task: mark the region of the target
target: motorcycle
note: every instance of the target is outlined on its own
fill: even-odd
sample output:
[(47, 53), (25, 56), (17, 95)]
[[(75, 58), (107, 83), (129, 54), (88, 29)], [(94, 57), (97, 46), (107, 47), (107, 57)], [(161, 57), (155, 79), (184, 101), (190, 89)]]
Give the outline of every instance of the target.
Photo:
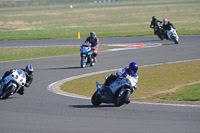
[(167, 33), (169, 40), (175, 43), (176, 44), (178, 44), (179, 38), (179, 37), (175, 29), (171, 27), (171, 30), (167, 31)]
[(163, 30), (161, 26), (159, 24), (159, 27), (155, 27), (155, 34), (161, 39), (159, 40), (163, 40), (165, 37), (163, 33)]
[(11, 95), (15, 94), (19, 89), (25, 85), (26, 81), (26, 75), (24, 71), (20, 69), (17, 69), (13, 70), (11, 74), (7, 76), (2, 80), (3, 79), (0, 79), (1, 83), (0, 81), (0, 95), (1, 99), (6, 99)]
[(117, 77), (115, 81), (109, 84), (109, 86), (104, 89), (102, 88), (106, 86), (104, 84), (100, 84), (97, 80), (96, 85), (97, 90), (96, 91), (93, 95), (91, 99), (92, 104), (95, 106), (97, 106), (101, 104), (102, 103), (114, 103), (115, 106), (118, 107), (126, 103), (126, 104), (130, 103), (130, 96), (134, 91), (136, 89), (137, 81), (134, 77), (128, 76), (124, 77)]
[(89, 43), (84, 43), (80, 48), (81, 63), (81, 67), (83, 68), (89, 65), (90, 66), (94, 66), (95, 64), (94, 58), (92, 57), (93, 51), (92, 47), (91, 49), (91, 44)]

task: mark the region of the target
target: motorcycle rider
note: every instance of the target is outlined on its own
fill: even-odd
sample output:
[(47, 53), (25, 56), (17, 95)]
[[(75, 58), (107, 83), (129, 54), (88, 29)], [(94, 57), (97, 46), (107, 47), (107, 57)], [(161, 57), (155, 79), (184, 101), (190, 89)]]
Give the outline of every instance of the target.
[[(138, 64), (136, 62), (132, 62), (129, 64), (129, 68), (125, 68), (118, 72), (116, 72), (116, 75), (112, 74), (110, 74), (101, 88), (102, 93), (104, 93), (110, 84), (115, 81), (118, 77), (127, 77), (128, 75), (134, 78), (135, 81), (138, 82), (138, 79), (139, 77), (137, 73), (138, 68)], [(133, 87), (133, 91), (135, 91), (138, 87), (136, 82), (136, 86)], [(127, 102), (127, 104), (130, 103), (130, 98)]]
[(96, 33), (93, 31), (91, 31), (90, 34), (90, 36), (86, 39), (84, 43), (89, 43), (87, 42), (91, 43), (91, 48), (92, 48), (94, 52), (93, 51), (92, 57), (96, 63), (97, 61), (97, 59), (96, 59), (98, 51), (99, 39), (98, 37), (97, 39)]
[(163, 18), (163, 28), (166, 38), (170, 39), (169, 33), (170, 34), (171, 27), (175, 29), (176, 31), (176, 29), (173, 24), (169, 21), (167, 21), (169, 20), (165, 18), (164, 20)]
[[(31, 84), (33, 80), (33, 67), (30, 65), (28, 65), (24, 68), (26, 69), (21, 69), (25, 72), (26, 76), (26, 80), (25, 87), (29, 87)], [(10, 70), (5, 72), (2, 78), (2, 79), (0, 82), (1, 83), (2, 80), (3, 81), (4, 78), (12, 73), (14, 73), (12, 72), (16, 69), (12, 69)], [(24, 87), (21, 87), (18, 91), (17, 93), (21, 95), (25, 94), (24, 93)]]
[(158, 21), (161, 25), (162, 21), (159, 20), (155, 17), (157, 16), (152, 16), (152, 20), (150, 26), (150, 28), (154, 29), (154, 34), (157, 35), (156, 31), (158, 30), (156, 29), (159, 29)]
[[(132, 62), (129, 64), (129, 68), (125, 68), (120, 71), (115, 74), (117, 75), (110, 74), (106, 80), (102, 87), (102, 91), (105, 91), (111, 83), (115, 81), (118, 77), (127, 77), (128, 75), (132, 77), (138, 82), (138, 77), (139, 79), (138, 73), (137, 75), (138, 66), (136, 62)], [(133, 89), (136, 90), (138, 88), (137, 84), (135, 85)]]

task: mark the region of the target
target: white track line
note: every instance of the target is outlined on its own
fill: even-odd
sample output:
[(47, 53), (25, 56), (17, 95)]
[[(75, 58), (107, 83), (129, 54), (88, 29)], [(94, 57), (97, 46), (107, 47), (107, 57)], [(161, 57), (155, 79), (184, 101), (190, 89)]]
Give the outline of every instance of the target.
[[(116, 71), (121, 69), (123, 68), (118, 68), (120, 69), (114, 69), (101, 71), (90, 73), (79, 75), (71, 77), (64, 79), (54, 82), (49, 85), (48, 86), (47, 88), (50, 92), (64, 96), (76, 98), (82, 99), (86, 99), (90, 100), (92, 98), (88, 97), (79, 95), (65, 92), (65, 91), (60, 90), (58, 86), (65, 82), (76, 79), (83, 77), (89, 76), (102, 73), (113, 71)], [(161, 103), (157, 103), (141, 102), (130, 102), (135, 104), (152, 105), (157, 105), (170, 106), (187, 107), (200, 107), (200, 105), (183, 104), (175, 104)], [(175, 61), (173, 62), (161, 63), (153, 64), (141, 66), (139, 67), (144, 67), (160, 65), (164, 64), (168, 64), (184, 62), (199, 60), (200, 60), (200, 59), (192, 59), (190, 60)]]
[[(161, 43), (144, 43), (144, 45), (143, 47), (127, 47), (121, 48), (109, 49), (105, 51), (118, 51), (125, 50), (136, 49), (147, 48), (158, 47), (163, 45)], [(113, 45), (107, 45), (110, 46), (121, 46), (132, 45), (130, 44), (117, 44)], [(147, 45), (150, 44), (149, 46)], [(146, 47), (145, 45), (146, 44)]]

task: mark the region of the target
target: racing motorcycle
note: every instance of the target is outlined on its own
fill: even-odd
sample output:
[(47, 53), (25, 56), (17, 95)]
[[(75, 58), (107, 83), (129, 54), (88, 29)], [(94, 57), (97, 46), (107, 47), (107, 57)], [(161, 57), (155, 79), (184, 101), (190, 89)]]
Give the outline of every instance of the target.
[(87, 42), (89, 43), (84, 43), (80, 48), (81, 63), (81, 67), (83, 68), (89, 65), (90, 66), (94, 66), (95, 64), (94, 58), (92, 57), (93, 51), (93, 49), (91, 47), (91, 43)]
[(11, 74), (7, 76), (2, 80), (3, 79), (0, 79), (1, 83), (0, 81), (0, 95), (1, 99), (6, 99), (11, 95), (15, 94), (19, 89), (25, 85), (26, 81), (26, 75), (24, 71), (20, 69), (17, 69), (13, 70)]
[(179, 37), (175, 29), (171, 27), (171, 30), (167, 31), (168, 32), (168, 36), (169, 40), (175, 43), (176, 44), (178, 44), (179, 38)]
[(97, 90), (96, 91), (93, 95), (91, 99), (92, 104), (96, 106), (100, 105), (102, 103), (114, 103), (114, 105), (118, 107), (126, 103), (126, 104), (130, 103), (130, 94), (132, 94), (136, 88), (137, 82), (137, 80), (135, 78), (130, 76), (125, 76), (127, 77), (117, 77), (115, 81), (109, 84), (110, 85), (104, 89), (102, 88), (106, 86), (104, 84), (100, 84), (97, 80), (96, 85)]
[(161, 39), (159, 40), (163, 40), (165, 37), (163, 33), (163, 30), (161, 26), (159, 24), (159, 27), (155, 27), (155, 34)]

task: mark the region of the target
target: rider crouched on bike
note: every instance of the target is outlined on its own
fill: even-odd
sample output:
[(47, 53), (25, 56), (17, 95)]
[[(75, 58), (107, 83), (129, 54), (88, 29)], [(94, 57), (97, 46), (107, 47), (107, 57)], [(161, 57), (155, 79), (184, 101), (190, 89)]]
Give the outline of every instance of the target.
[(166, 38), (170, 39), (169, 35), (170, 33), (171, 27), (176, 30), (176, 29), (172, 23), (165, 18), (164, 20), (163, 18), (163, 28)]
[(150, 26), (150, 28), (154, 29), (154, 34), (157, 35), (157, 32), (156, 34), (158, 27), (159, 29), (158, 21), (161, 25), (162, 21), (159, 20), (155, 17), (157, 16), (152, 16), (152, 20)]
[[(138, 82), (138, 77), (139, 79), (138, 73), (137, 75), (138, 66), (136, 62), (132, 62), (129, 64), (129, 68), (125, 68), (120, 71), (115, 74), (117, 75), (110, 74), (112, 75), (109, 75), (104, 84), (105, 87), (101, 87), (105, 89), (107, 88), (107, 87), (119, 77), (127, 77), (128, 75), (134, 78), (135, 81)], [(136, 83), (136, 86), (134, 86), (133, 90), (136, 90), (138, 87)]]
[[(117, 75), (110, 74), (107, 78), (105, 82), (101, 88), (102, 93), (104, 93), (111, 83), (112, 83), (119, 77), (125, 77), (129, 76), (133, 77), (131, 79), (135, 81), (132, 81), (137, 83), (135, 84), (137, 85), (133, 86), (133, 91), (134, 91), (138, 88), (137, 84), (138, 80), (139, 77), (137, 73), (138, 67), (137, 63), (136, 62), (132, 62), (129, 64), (129, 68), (125, 68), (120, 71), (115, 74)], [(127, 104), (130, 103), (130, 97), (129, 100), (126, 102)]]
[[(31, 84), (33, 80), (33, 67), (29, 65), (24, 68), (26, 69), (21, 69), (25, 72), (26, 76), (26, 80), (25, 87), (29, 87)], [(12, 69), (10, 70), (5, 72), (2, 78), (2, 80), (6, 77), (12, 73), (13, 73), (14, 69)], [(25, 94), (24, 93), (24, 87), (21, 87), (18, 91), (17, 93), (21, 95)]]
[(90, 31), (90, 36), (88, 37), (84, 43), (89, 43), (87, 42), (91, 43), (91, 48), (92, 48), (94, 52), (93, 51), (92, 57), (96, 63), (97, 61), (97, 59), (96, 59), (98, 51), (99, 40), (100, 39), (96, 37), (96, 34), (93, 30), (91, 33)]

